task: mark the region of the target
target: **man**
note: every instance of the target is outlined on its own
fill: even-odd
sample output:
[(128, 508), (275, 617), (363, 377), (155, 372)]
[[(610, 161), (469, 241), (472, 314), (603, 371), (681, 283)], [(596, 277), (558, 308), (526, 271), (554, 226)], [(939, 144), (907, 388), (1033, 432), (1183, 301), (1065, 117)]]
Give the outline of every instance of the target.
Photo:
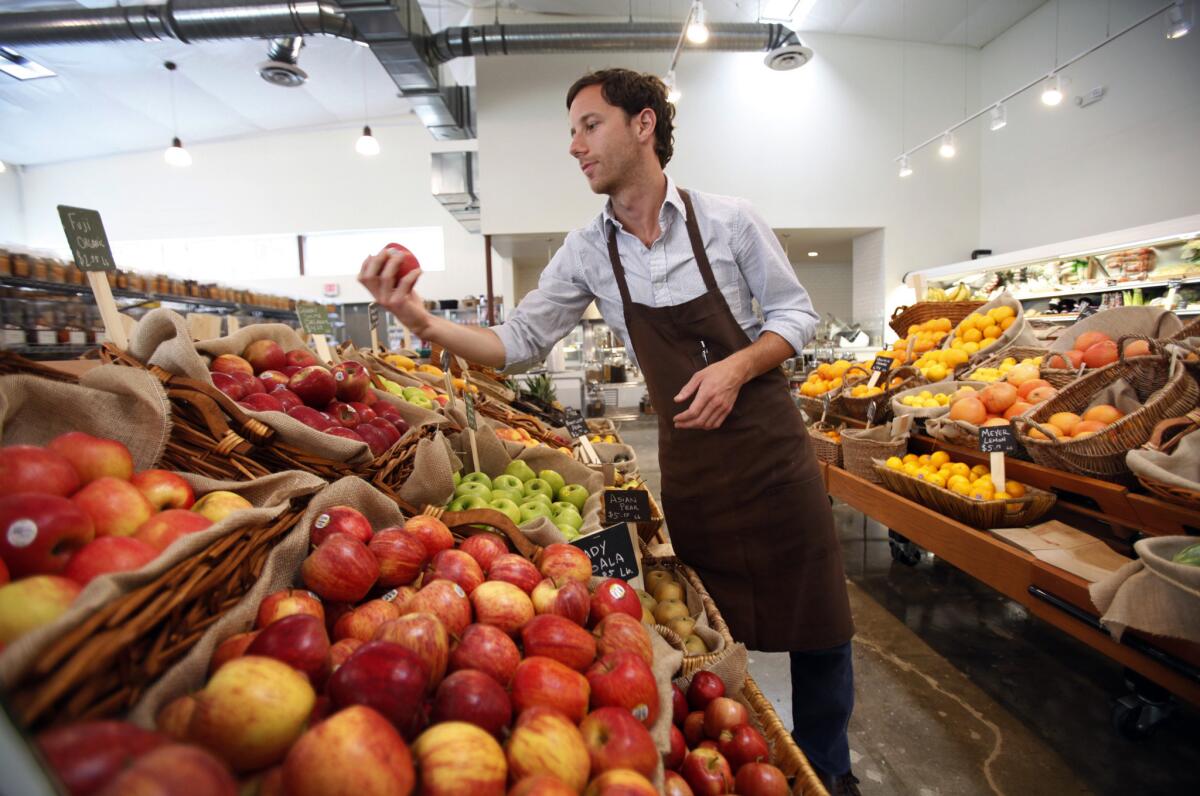
[[(606, 321), (625, 340), (642, 370), (658, 418), (664, 512), (677, 556), (697, 570), (737, 639), (752, 649), (791, 652), (795, 738), (833, 792), (858, 793), (850, 765), (846, 732), (853, 701), (850, 643), (852, 630), (840, 550), (827, 497), (799, 412), (791, 400), (780, 365), (812, 338), (818, 318), (769, 226), (742, 200), (679, 190), (663, 171), (673, 148), (673, 109), (658, 78), (615, 68), (586, 75), (569, 89), (570, 148), (592, 190), (610, 198), (603, 212), (589, 226), (572, 232), (507, 323), (491, 328), (461, 326), (429, 314), (413, 290), (419, 271), (396, 280), (403, 256), (386, 250), (365, 260), (359, 280), (416, 335), (483, 365), (512, 369), (541, 361), (595, 298)], [(757, 300), (764, 321), (758, 320), (751, 300)]]

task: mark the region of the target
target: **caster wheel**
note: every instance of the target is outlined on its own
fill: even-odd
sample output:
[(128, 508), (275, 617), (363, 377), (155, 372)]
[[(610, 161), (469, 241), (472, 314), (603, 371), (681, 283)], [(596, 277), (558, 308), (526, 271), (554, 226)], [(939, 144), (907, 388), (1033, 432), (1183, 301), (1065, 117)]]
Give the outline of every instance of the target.
[(922, 550), (905, 537), (889, 529), (889, 547), (892, 559), (909, 567), (915, 567), (920, 563), (922, 556)]
[(1144, 740), (1153, 735), (1159, 725), (1169, 717), (1173, 711), (1175, 703), (1169, 694), (1159, 686), (1132, 672), (1127, 672), (1126, 683), (1131, 692), (1115, 700), (1112, 708), (1111, 717), (1113, 728), (1119, 736), (1127, 740), (1136, 741)]

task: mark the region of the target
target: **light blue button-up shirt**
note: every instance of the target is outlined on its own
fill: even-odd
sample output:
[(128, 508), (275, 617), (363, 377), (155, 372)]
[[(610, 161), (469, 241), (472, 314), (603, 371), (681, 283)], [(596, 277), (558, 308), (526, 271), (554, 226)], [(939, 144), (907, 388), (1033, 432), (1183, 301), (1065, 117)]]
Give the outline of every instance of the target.
[[(612, 213), (611, 199), (593, 223), (570, 233), (541, 275), (537, 288), (526, 295), (506, 322), (493, 328), (506, 349), (506, 371), (519, 371), (541, 363), (552, 347), (578, 323), (593, 298), (606, 322), (625, 342), (627, 353), (636, 354), (629, 339), (619, 288), (614, 277), (607, 246), (609, 224), (616, 225), (618, 247), (632, 302), (654, 307), (674, 306), (701, 296), (706, 290), (686, 229), (686, 209), (673, 181), (668, 177), (666, 198), (659, 214), (660, 237), (648, 248), (634, 235), (626, 231)], [(776, 332), (798, 352), (814, 337), (819, 318), (771, 228), (744, 199), (689, 191), (698, 219), (699, 231), (717, 283), (736, 320), (752, 342), (764, 331)], [(761, 306), (762, 319), (755, 312), (753, 299)]]

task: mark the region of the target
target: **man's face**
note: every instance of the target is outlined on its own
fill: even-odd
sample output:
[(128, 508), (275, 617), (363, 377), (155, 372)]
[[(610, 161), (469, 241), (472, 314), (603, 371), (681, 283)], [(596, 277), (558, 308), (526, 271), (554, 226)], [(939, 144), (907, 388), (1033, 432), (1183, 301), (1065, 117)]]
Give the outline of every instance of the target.
[(578, 162), (593, 192), (600, 194), (612, 194), (637, 167), (640, 145), (637, 129), (646, 122), (639, 117), (629, 118), (621, 108), (608, 104), (603, 98), (601, 85), (593, 85), (580, 90), (569, 108), (571, 138), (569, 152)]

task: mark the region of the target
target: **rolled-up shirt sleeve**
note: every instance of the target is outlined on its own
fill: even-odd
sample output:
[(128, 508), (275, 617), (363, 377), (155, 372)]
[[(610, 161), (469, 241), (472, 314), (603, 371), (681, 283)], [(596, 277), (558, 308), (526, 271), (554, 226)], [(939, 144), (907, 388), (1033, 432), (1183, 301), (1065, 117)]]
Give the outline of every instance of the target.
[(555, 344), (565, 336), (579, 321), (594, 296), (584, 281), (582, 267), (569, 235), (567, 241), (556, 253), (539, 278), (538, 287), (525, 296), (506, 322), (492, 328), (504, 346), (506, 358), (503, 370), (507, 372), (519, 372), (541, 363)]
[(761, 331), (771, 331), (786, 340), (798, 354), (814, 336), (821, 317), (813, 308), (809, 295), (800, 282), (774, 232), (766, 222), (745, 200), (738, 202), (739, 208), (737, 229), (734, 238), (734, 254), (750, 291), (762, 309), (764, 321)]

